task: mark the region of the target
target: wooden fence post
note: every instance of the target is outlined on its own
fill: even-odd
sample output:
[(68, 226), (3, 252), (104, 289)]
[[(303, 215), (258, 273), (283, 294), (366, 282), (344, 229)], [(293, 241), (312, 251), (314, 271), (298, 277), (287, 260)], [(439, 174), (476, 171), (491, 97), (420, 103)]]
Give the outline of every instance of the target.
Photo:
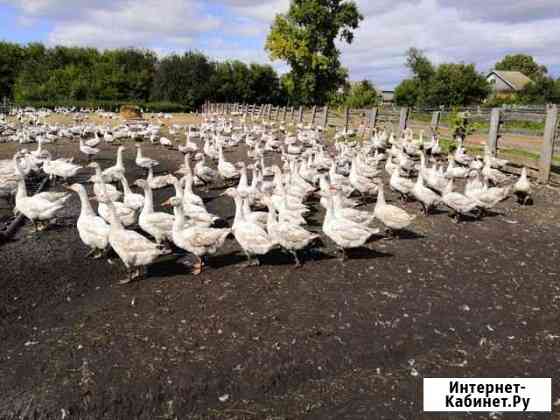
[(328, 105), (325, 105), (323, 112), (322, 121), (322, 127), (325, 128), (327, 127), (328, 123), (328, 117), (329, 109)]
[(434, 131), (438, 129), (441, 117), (441, 113), (440, 111), (436, 111), (432, 113), (431, 127)]
[(316, 106), (315, 104), (312, 108), (311, 125), (312, 126), (314, 126), (315, 122), (316, 114)]
[(298, 123), (302, 123), (303, 121), (303, 106), (301, 106), (299, 107), (298, 116)]
[(543, 142), (539, 162), (539, 182), (544, 183), (548, 183), (550, 179), (550, 176), (554, 146), (558, 124), (558, 105), (551, 105), (547, 107), (547, 112)]
[(400, 113), (399, 126), (398, 137), (400, 138), (403, 132), (406, 130), (407, 126), (408, 119), (409, 113), (409, 108), (407, 107), (401, 107)]
[(378, 109), (377, 107), (373, 107), (370, 113), (370, 117), (369, 126), (372, 130), (376, 128), (377, 119), (378, 115)]
[(287, 108), (285, 105), (283, 108), (282, 117), (282, 121), (285, 122), (286, 120), (287, 112)]
[(350, 120), (350, 108), (348, 107), (345, 108), (345, 112), (344, 127), (345, 133), (348, 133)]
[(490, 122), (490, 126), (487, 145), (489, 151), (492, 156), (496, 156), (497, 150), (497, 142), (499, 134), (501, 114), (501, 108), (493, 108), (491, 111)]
[(294, 108), (292, 105), (290, 108), (290, 119), (289, 117), (290, 121), (292, 121), (293, 123), (294, 119)]

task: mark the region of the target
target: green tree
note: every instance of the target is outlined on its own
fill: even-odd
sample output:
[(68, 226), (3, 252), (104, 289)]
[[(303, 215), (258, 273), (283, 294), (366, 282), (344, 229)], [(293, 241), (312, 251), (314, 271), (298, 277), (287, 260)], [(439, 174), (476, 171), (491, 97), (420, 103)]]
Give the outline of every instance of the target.
[(519, 71), (534, 81), (543, 77), (548, 73), (547, 67), (543, 65), (539, 65), (532, 56), (524, 54), (517, 54), (513, 55), (507, 55), (495, 65), (495, 70), (514, 71)]
[(363, 108), (376, 105), (379, 101), (379, 97), (378, 93), (372, 84), (372, 83), (367, 80), (364, 80), (357, 83), (351, 85), (350, 89), (346, 96), (345, 105), (351, 108)]
[(25, 50), (20, 45), (6, 42), (0, 42), (0, 99), (6, 97), (10, 98), (14, 96), (13, 87), (17, 77), (22, 68), (25, 57)]
[(279, 59), (287, 62), (292, 69), (282, 80), (283, 87), (293, 98), (294, 102), (313, 104), (321, 104), (326, 102), (331, 94), (335, 92), (344, 82), (348, 74), (342, 67), (340, 61), (340, 52), (334, 43), (337, 38), (346, 43), (351, 43), (353, 39), (353, 31), (358, 28), (359, 23), (363, 18), (354, 2), (341, 0), (292, 0), (288, 13), (277, 15), (266, 40), (265, 48), (273, 60)]
[(529, 84), (517, 95), (516, 102), (524, 104), (537, 104), (556, 103), (560, 103), (560, 79), (554, 81), (554, 79), (547, 77), (542, 77)]
[(427, 105), (434, 106), (444, 105), (447, 106), (462, 106), (480, 103), (490, 94), (490, 87), (484, 76), (477, 72), (473, 64), (453, 63), (439, 65), (434, 74), (427, 85), (425, 92), (426, 96), (425, 100)]
[(411, 79), (404, 79), (395, 89), (395, 101), (397, 105), (402, 106), (407, 106), (411, 107), (416, 105), (418, 103), (419, 93), (419, 85), (417, 80)]

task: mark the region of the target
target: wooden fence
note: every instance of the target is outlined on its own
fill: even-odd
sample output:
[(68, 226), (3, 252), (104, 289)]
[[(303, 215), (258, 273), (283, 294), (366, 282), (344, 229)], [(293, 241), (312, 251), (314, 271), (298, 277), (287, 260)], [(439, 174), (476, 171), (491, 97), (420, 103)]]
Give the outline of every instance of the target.
[[(513, 163), (509, 168), (513, 173), (518, 173), (521, 165), (527, 166), (531, 175), (537, 177), (541, 183), (560, 182), (560, 145), (559, 114), (557, 105), (550, 105), (545, 108), (517, 109), (495, 108), (491, 109), (477, 108), (461, 109), (460, 112), (467, 112), (470, 120), (483, 123), (488, 129), (476, 135), (479, 139), (484, 135), (483, 142), (494, 156), (505, 157)], [(364, 138), (370, 135), (373, 129), (380, 127), (395, 132), (397, 136), (407, 128), (430, 130), (439, 130), (451, 137), (450, 126), (442, 124), (442, 120), (449, 116), (450, 111), (436, 109), (420, 110), (403, 107), (375, 107), (368, 109), (333, 109), (328, 106), (307, 108), (297, 107), (274, 106), (270, 104), (257, 105), (251, 104), (205, 103), (200, 112), (214, 114), (243, 116), (250, 120), (264, 119), (281, 123), (292, 123), (327, 129), (352, 130), (360, 137)], [(543, 130), (529, 134), (509, 129), (507, 125), (514, 121), (536, 123)]]

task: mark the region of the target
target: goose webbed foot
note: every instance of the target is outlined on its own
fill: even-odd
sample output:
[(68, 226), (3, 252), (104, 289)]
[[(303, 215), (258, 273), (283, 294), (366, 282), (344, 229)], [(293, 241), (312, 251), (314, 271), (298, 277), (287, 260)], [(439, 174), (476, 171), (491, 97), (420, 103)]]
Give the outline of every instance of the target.
[(119, 281), (119, 285), (120, 283), (122, 285), (131, 283), (133, 279), (132, 276), (132, 270), (127, 268), (127, 274), (126, 278)]

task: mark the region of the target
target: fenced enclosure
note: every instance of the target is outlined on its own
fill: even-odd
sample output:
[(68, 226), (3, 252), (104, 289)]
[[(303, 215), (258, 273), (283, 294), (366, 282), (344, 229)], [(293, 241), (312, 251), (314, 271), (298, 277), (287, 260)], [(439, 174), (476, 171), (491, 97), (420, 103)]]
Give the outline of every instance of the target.
[(205, 103), (200, 112), (242, 116), (251, 120), (263, 119), (285, 123), (294, 123), (314, 127), (321, 127), (328, 131), (341, 130), (348, 134), (351, 130), (358, 138), (368, 138), (374, 129), (381, 128), (399, 135), (408, 127), (419, 133), (422, 129), (427, 136), (435, 130), (444, 142), (452, 141), (453, 134), (452, 118), (460, 112), (468, 121), (473, 130), (467, 135), (466, 144), (473, 153), (483, 154), (484, 147), (489, 148), (491, 154), (510, 161), (507, 170), (513, 173), (519, 173), (522, 166), (526, 166), (531, 176), (538, 178), (541, 183), (560, 183), (560, 136), (558, 106), (515, 108), (465, 108), (452, 110), (432, 109), (416, 109), (404, 107), (373, 107), (369, 109), (332, 108), (328, 106), (298, 107), (285, 107), (268, 104), (261, 105), (249, 104)]

